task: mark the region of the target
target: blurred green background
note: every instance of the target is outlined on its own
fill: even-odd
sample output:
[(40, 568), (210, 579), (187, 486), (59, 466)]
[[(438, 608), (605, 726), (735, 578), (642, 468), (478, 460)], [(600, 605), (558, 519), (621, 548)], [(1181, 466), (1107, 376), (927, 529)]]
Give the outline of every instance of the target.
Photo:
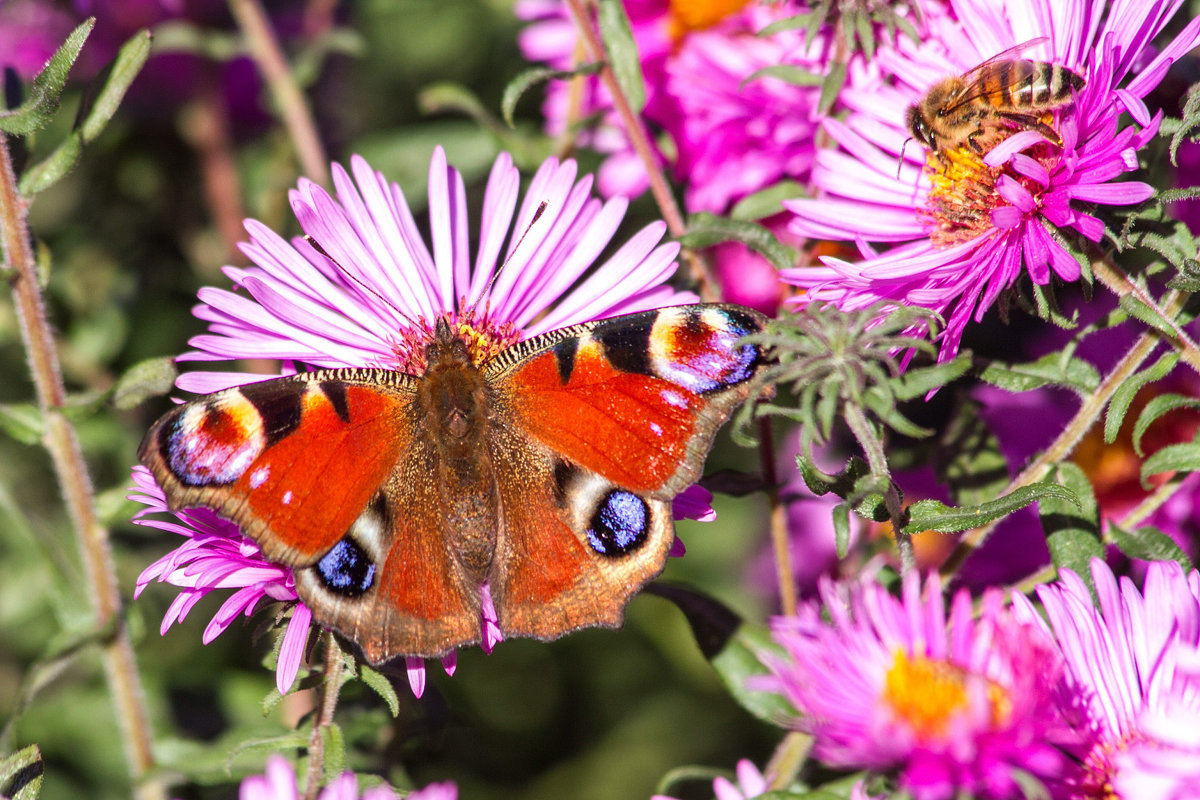
[[(218, 269), (241, 258), (229, 246), (230, 214), (255, 217), (287, 235), (298, 232), (285, 200), (298, 175), (289, 144), (252, 77), (177, 52), (197, 47), (237, 47), (227, 9), (213, 3), (199, 25), (175, 21), (156, 29), (155, 54), (121, 111), (67, 179), (37, 197), (29, 215), (46, 276), (51, 321), (59, 335), (65, 380), (82, 406), (76, 422), (105, 518), (112, 527), (116, 560), (126, 601), (139, 571), (179, 543), (174, 536), (128, 523), (137, 506), (123, 499), (140, 436), (170, 402), (163, 397), (126, 412), (85, 402), (141, 359), (178, 354), (203, 327), (190, 313), (199, 286), (228, 286)], [(453, 679), (431, 664), (429, 689), (419, 702), (398, 679), (403, 708), (395, 720), (377, 697), (354, 685), (344, 693), (337, 717), (350, 739), (350, 768), (381, 774), (400, 787), (453, 778), (465, 798), (646, 798), (669, 769), (695, 763), (730, 769), (740, 756), (764, 763), (778, 734), (734, 705), (699, 652), (679, 611), (662, 599), (643, 595), (632, 602), (624, 631), (585, 631), (550, 644), (522, 641), (502, 642), (492, 654), (464, 651)], [(505, 0), (367, 0), (335, 7), (334, 26), (315, 38), (293, 35), (300, 3), (268, 3), (310, 99), (330, 160), (344, 161), (357, 152), (402, 186), (420, 221), (430, 152), (439, 143), (481, 197), (480, 180), (501, 148), (509, 148), (527, 175), (552, 148), (540, 132), (538, 89), (520, 101), (517, 131), (499, 132), (458, 112), (422, 109), (421, 92), (446, 81), (465, 86), (496, 117), (504, 85), (526, 67), (515, 42), (521, 25)], [(15, 719), (7, 746), (40, 745), (47, 762), (42, 798), (126, 798), (125, 767), (99, 660), (93, 649), (65, 663), (46, 658), (88, 632), (91, 619), (78, 555), (46, 456), (21, 423), (22, 407), (34, 397), (9, 295), (0, 304), (0, 399), (7, 436), (0, 436), (0, 720)], [(271, 643), (253, 635), (273, 615), (266, 607), (204, 648), (199, 637), (223, 597), (211, 595), (162, 638), (157, 629), (175, 590), (156, 584), (128, 609), (163, 768), (193, 775), (171, 793), (178, 798), (235, 797), (238, 777), (262, 770), (266, 752), (237, 749), (239, 743), (280, 734), (294, 724), (303, 698), (262, 714), (275, 677), (262, 663)], [(701, 588), (742, 613), (762, 620), (771, 600), (747, 585), (746, 562), (765, 545), (762, 501), (717, 498), (718, 522), (680, 524), (689, 555), (670, 564), (666, 576)], [(215, 121), (238, 180), (219, 209), (205, 181), (214, 168), (211, 129)], [(74, 82), (55, 124), (29, 141), (28, 164), (60, 141), (87, 86)], [(84, 58), (121, 30), (122, 3), (95, 4), (100, 21)], [(721, 443), (709, 467), (755, 468), (754, 455)], [(618, 243), (656, 215), (643, 199), (633, 205)], [(708, 780), (672, 790), (680, 796), (711, 797)], [(78, 7), (63, 3), (61, 13), (79, 18)], [(585, 170), (597, 162), (580, 152)]]

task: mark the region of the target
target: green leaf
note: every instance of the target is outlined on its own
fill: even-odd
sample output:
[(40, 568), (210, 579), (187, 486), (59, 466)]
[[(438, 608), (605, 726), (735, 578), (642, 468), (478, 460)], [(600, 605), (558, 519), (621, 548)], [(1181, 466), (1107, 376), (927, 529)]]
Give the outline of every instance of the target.
[(345, 771), (345, 738), (341, 727), (335, 723), (331, 722), (320, 727), (320, 733), (324, 747), (323, 762), (325, 784), (330, 783)]
[(649, 585), (646, 591), (672, 601), (683, 613), (688, 621), (701, 652), (712, 665), (731, 697), (750, 713), (762, 720), (774, 725), (784, 726), (787, 720), (796, 718), (796, 710), (778, 693), (751, 689), (747, 685), (751, 678), (768, 675), (769, 671), (760, 658), (769, 652), (782, 657), (782, 651), (771, 637), (767, 627), (742, 620), (738, 615), (713, 598), (684, 587), (659, 581)]
[(40, 792), (45, 768), (39, 748), (36, 744), (25, 747), (0, 761), (0, 798), (7, 800), (35, 800)]
[(1184, 408), (1200, 410), (1200, 398), (1191, 397), (1172, 393), (1157, 396), (1148, 401), (1136, 420), (1132, 435), (1133, 445), (1136, 453), (1140, 456), (1144, 454), (1141, 446), (1142, 438), (1150, 426), (1162, 416), (1174, 410)]
[(790, 180), (782, 180), (764, 189), (750, 194), (738, 201), (729, 213), (730, 218), (736, 220), (754, 221), (784, 212), (782, 201), (807, 196), (807, 189), (803, 184)]
[(830, 64), (822, 86), (817, 112), (818, 117), (827, 115), (835, 102), (844, 84), (848, 67), (845, 62), (835, 61)]
[(1094, 393), (1100, 382), (1100, 377), (1095, 367), (1084, 360), (1059, 353), (1051, 353), (1035, 361), (1016, 364), (993, 362), (984, 369), (980, 376), (985, 381), (1012, 392), (1023, 392), (1051, 385), (1062, 386), (1083, 395)]
[(1111, 522), (1107, 526), (1116, 545), (1126, 556), (1147, 561), (1176, 561), (1187, 575), (1194, 567), (1190, 559), (1172, 538), (1154, 526), (1144, 526), (1130, 532)]
[(1044, 508), (1047, 501), (1055, 497), (1069, 503), (1076, 502), (1075, 494), (1068, 488), (1047, 482), (1043, 482), (1019, 488), (995, 500), (969, 507), (949, 507), (937, 500), (921, 500), (908, 507), (909, 522), (904, 528), (905, 532), (914, 535), (923, 531), (932, 530), (945, 533), (956, 532), (979, 527), (1009, 514), (1034, 502), (1039, 502)]
[(963, 353), (951, 361), (924, 367), (909, 369), (898, 378), (890, 382), (894, 396), (901, 401), (916, 399), (948, 384), (965, 374), (971, 367), (971, 355)]
[(776, 64), (757, 69), (742, 80), (739, 88), (743, 87), (749, 83), (764, 77), (770, 77), (778, 79), (795, 86), (808, 87), (820, 85), (826, 79), (822, 73), (816, 73), (796, 65), (788, 64)]
[(1135, 295), (1131, 294), (1121, 295), (1119, 302), (1120, 307), (1133, 317), (1146, 324), (1155, 330), (1169, 337), (1174, 337), (1174, 329), (1170, 321), (1164, 319), (1155, 308), (1148, 305)]
[(143, 29), (125, 43), (105, 72), (101, 90), (79, 111), (81, 120), (63, 142), (45, 159), (27, 170), (20, 180), (20, 190), (27, 196), (33, 196), (57, 182), (76, 165), (85, 147), (99, 136), (118, 108), (129, 87), (144, 65), (150, 52), (150, 33)]
[(400, 702), (397, 694), (391, 682), (387, 677), (364, 662), (358, 665), (358, 675), (362, 681), (385, 701), (393, 718), (397, 718), (400, 710)]
[(506, 85), (501, 100), (501, 116), (510, 128), (515, 128), (515, 123), (513, 117), (516, 105), (525, 92), (534, 86), (550, 80), (568, 80), (576, 77), (597, 74), (603, 67), (603, 63), (588, 63), (571, 70), (558, 70), (539, 67), (526, 70), (519, 74)]
[(640, 114), (646, 104), (646, 93), (639, 54), (628, 17), (621, 0), (598, 0), (597, 19), (608, 61), (617, 83), (635, 114)]
[(33, 79), (29, 96), (19, 107), (10, 111), (0, 110), (0, 131), (15, 136), (23, 136), (41, 129), (48, 125), (61, 101), (61, 96), (69, 71), (77, 59), (84, 44), (95, 24), (95, 17), (86, 20), (75, 28), (37, 76)]
[(1149, 478), (1156, 474), (1170, 471), (1193, 472), (1200, 470), (1200, 442), (1195, 441), (1185, 443), (1175, 444), (1166, 446), (1157, 451), (1144, 461), (1141, 468), (1141, 482), (1144, 487), (1149, 488), (1150, 484)]
[(754, 222), (726, 218), (702, 212), (694, 215), (690, 218), (687, 231), (679, 240), (685, 247), (702, 248), (726, 241), (738, 241), (755, 250), (770, 260), (777, 270), (791, 267), (795, 261), (794, 255), (791, 249), (781, 244), (769, 230)]
[(20, 404), (0, 404), (0, 429), (20, 443), (28, 445), (35, 445), (41, 441), (45, 431), (45, 423), (39, 408), (35, 404), (22, 403)]
[(1104, 441), (1110, 445), (1115, 441), (1122, 426), (1129, 407), (1138, 392), (1148, 384), (1162, 379), (1177, 365), (1180, 356), (1175, 352), (1167, 352), (1151, 366), (1132, 375), (1121, 384), (1114, 393), (1107, 410), (1104, 428)]
[(178, 373), (173, 357), (162, 357), (143, 360), (133, 365), (120, 376), (112, 391), (112, 403), (117, 409), (124, 410), (132, 409), (148, 399), (165, 395), (173, 389)]
[(835, 545), (838, 558), (845, 558), (848, 552), (850, 536), (850, 521), (849, 517), (850, 507), (845, 501), (836, 505), (832, 512), (832, 519), (835, 535)]
[(1039, 504), (1039, 516), (1053, 561), (1057, 569), (1069, 568), (1086, 581), (1092, 589), (1089, 562), (1096, 557), (1103, 558), (1104, 552), (1099, 533), (1099, 509), (1090, 481), (1080, 467), (1072, 462), (1057, 464), (1047, 477), (1046, 481), (1053, 481), (1070, 490), (1076, 500), (1071, 504), (1053, 499), (1047, 499)]
[(99, 135), (115, 113), (132, 83), (138, 75), (148, 59), (151, 48), (151, 35), (148, 29), (143, 29), (132, 36), (121, 48), (108, 70), (108, 75), (103, 87), (96, 96), (80, 127), (85, 144), (94, 141)]
[(765, 27), (758, 32), (759, 38), (765, 38), (776, 34), (776, 33), (794, 30), (802, 28), (807, 28), (812, 22), (815, 15), (811, 12), (805, 12), (776, 21)]

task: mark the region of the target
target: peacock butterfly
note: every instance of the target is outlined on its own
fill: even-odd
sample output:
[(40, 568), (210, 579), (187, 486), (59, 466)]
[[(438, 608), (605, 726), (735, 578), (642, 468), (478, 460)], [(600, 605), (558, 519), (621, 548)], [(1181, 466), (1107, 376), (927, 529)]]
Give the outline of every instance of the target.
[(274, 561), (293, 568), (298, 594), (320, 623), (354, 640), (372, 664), (403, 656), (433, 657), (481, 640), (483, 592), (489, 591), (501, 633), (547, 640), (586, 626), (618, 627), (630, 597), (662, 571), (674, 537), (671, 500), (697, 480), (717, 429), (750, 393), (766, 358), (759, 346), (738, 341), (762, 329), (766, 317), (746, 308), (723, 303), (665, 308), (580, 324), (532, 337), (475, 364), (465, 334), (441, 318), (425, 347), (425, 370), (419, 375), (373, 368), (324, 369), (230, 388), (177, 407), (154, 423), (138, 451), (174, 509), (205, 506), (236, 523)]

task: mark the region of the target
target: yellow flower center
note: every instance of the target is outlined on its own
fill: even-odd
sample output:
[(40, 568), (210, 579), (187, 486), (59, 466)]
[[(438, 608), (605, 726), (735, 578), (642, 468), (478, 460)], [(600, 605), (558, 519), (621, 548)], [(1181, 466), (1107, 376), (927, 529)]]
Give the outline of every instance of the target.
[[(903, 719), (922, 739), (936, 739), (945, 735), (948, 723), (954, 714), (967, 705), (968, 697), (966, 682), (970, 674), (959, 666), (918, 655), (910, 657), (903, 649), (896, 651), (893, 665), (886, 676), (883, 698), (899, 718)], [(1007, 693), (1001, 686), (988, 682), (988, 698), (991, 711), (991, 724), (996, 727), (1004, 726), (1011, 717), (1012, 705)]]
[(994, 189), (1001, 170), (987, 166), (979, 155), (965, 145), (953, 148), (927, 153), (926, 172), (930, 178), (932, 185), (923, 215), (932, 226), (930, 237), (935, 248), (946, 248), (974, 238), (992, 227), (990, 211), (1005, 204), (1005, 200)]
[(688, 33), (709, 28), (719, 23), (727, 17), (740, 11), (748, 4), (750, 0), (670, 0), (670, 35), (673, 40), (677, 40)]

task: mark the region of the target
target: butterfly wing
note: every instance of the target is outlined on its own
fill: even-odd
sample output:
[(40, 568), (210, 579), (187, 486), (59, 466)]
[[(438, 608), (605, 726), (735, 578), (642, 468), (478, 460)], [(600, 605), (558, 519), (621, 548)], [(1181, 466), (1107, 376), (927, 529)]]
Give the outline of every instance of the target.
[(626, 602), (641, 586), (661, 572), (674, 537), (670, 499), (697, 480), (717, 429), (751, 392), (753, 379), (765, 363), (761, 349), (737, 340), (761, 330), (766, 318), (754, 311), (731, 305), (710, 304), (669, 308), (588, 323), (552, 332), (512, 347), (487, 364), (485, 372), (496, 391), (498, 411), (492, 441), (495, 464), (521, 463), (523, 468), (505, 471), (497, 477), (503, 516), (490, 587), (502, 630), (508, 635), (551, 639), (582, 626), (619, 626)]
[(466, 584), (447, 550), (436, 510), (437, 487), (431, 485), (430, 452), (410, 414), (417, 385), (413, 376), (381, 370), (340, 369), (319, 371), (227, 389), (181, 406), (165, 415), (149, 430), (138, 456), (154, 475), (172, 508), (207, 507), (233, 522), (260, 545), (266, 558), (294, 568), (298, 592), (319, 623), (340, 630), (360, 644), (370, 661), (377, 662), (397, 653), (435, 655), (480, 637), (478, 592)]

